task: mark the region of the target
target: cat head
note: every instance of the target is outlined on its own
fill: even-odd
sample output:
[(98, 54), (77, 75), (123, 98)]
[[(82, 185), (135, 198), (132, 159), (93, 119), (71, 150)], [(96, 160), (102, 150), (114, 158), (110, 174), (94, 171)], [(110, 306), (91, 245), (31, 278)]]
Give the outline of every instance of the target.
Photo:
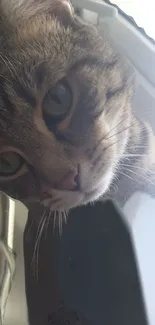
[(16, 199), (26, 203), (38, 201), (54, 210), (62, 210), (93, 201), (97, 199), (106, 192), (115, 174), (116, 169), (127, 142), (130, 120), (130, 91), (120, 60), (108, 43), (105, 38), (101, 38), (96, 28), (80, 20), (75, 14), (70, 2), (66, 0), (0, 0), (0, 7), (0, 162), (0, 189)]

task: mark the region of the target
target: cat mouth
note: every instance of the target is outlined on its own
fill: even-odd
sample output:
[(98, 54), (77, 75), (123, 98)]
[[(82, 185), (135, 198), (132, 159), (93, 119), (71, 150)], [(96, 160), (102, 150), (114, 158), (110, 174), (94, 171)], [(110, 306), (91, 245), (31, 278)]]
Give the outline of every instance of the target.
[(50, 182), (48, 183), (44, 180), (41, 181), (40, 186), (39, 196), (34, 198), (30, 197), (25, 201), (30, 202), (37, 202), (49, 209), (54, 211), (55, 210), (59, 211), (66, 210), (82, 205), (88, 204), (89, 202), (96, 201), (103, 193), (103, 189), (97, 187), (91, 186), (86, 186), (85, 188), (82, 178), (82, 170), (79, 164), (76, 172), (72, 173), (68, 172), (55, 186)]
[(31, 197), (24, 200), (24, 203), (30, 204), (40, 204), (46, 208), (51, 210), (52, 211), (67, 211), (78, 206), (86, 205), (90, 203), (95, 201), (100, 198), (102, 193), (97, 190), (91, 190), (86, 192), (76, 191), (63, 191), (51, 188), (50, 193), (48, 193), (48, 198), (46, 195), (46, 198), (42, 198), (42, 199), (38, 197), (34, 198)]
[(69, 192), (67, 193), (75, 192), (77, 193), (81, 191), (81, 184), (80, 169), (80, 165), (78, 165), (76, 169), (74, 171), (70, 171), (65, 174), (60, 180), (59, 182), (53, 183), (52, 181), (48, 183), (45, 181), (42, 182), (41, 187), (41, 195), (42, 199), (47, 199), (51, 198), (52, 192), (54, 190), (55, 190), (59, 193), (64, 192)]

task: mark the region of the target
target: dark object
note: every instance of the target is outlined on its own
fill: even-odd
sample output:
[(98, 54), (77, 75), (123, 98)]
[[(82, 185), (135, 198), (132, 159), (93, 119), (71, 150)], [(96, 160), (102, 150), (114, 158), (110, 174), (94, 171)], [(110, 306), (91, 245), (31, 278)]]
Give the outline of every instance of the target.
[(25, 232), (24, 242), (25, 260), (26, 291), (29, 314), (30, 325), (79, 325), (83, 324), (106, 325), (147, 325), (147, 323), (137, 270), (131, 241), (129, 232), (118, 212), (112, 202), (98, 203), (93, 206), (81, 207), (71, 211), (69, 216), (67, 225), (64, 226), (62, 239), (60, 239), (58, 233), (53, 234), (52, 225), (52, 221), (48, 231), (48, 237), (46, 241), (43, 237), (40, 247), (39, 264), (39, 281), (35, 280), (30, 265), (31, 262), (37, 228), (37, 223), (36, 219), (31, 228), (29, 240), (26, 239), (29, 226), (33, 217), (33, 213), (29, 215), (28, 223)]

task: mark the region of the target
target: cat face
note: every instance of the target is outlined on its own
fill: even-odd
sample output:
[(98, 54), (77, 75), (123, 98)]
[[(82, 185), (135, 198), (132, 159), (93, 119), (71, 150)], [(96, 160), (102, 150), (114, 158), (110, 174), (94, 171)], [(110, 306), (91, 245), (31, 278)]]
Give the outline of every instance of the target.
[(28, 205), (29, 202), (40, 202), (52, 210), (62, 210), (67, 209), (96, 200), (107, 191), (115, 173), (116, 168), (126, 145), (130, 120), (130, 93), (119, 59), (108, 44), (106, 40), (100, 37), (97, 30), (92, 26), (88, 25), (75, 16), (69, 1), (38, 1), (32, 0), (22, 1), (14, 0), (8, 1), (1, 1), (0, 42), (0, 161), (0, 187), (4, 192)]

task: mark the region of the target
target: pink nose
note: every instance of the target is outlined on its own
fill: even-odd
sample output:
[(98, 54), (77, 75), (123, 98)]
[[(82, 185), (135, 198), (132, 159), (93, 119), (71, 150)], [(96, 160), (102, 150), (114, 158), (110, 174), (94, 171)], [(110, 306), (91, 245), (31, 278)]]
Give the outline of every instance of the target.
[(78, 190), (79, 186), (79, 175), (77, 169), (76, 171), (72, 171), (70, 172), (63, 178), (62, 179), (58, 184), (56, 184), (55, 188), (61, 190), (72, 190), (70, 191)]
[(78, 191), (80, 188), (79, 173), (78, 168), (77, 170), (68, 172), (58, 183), (52, 184), (51, 183), (44, 185), (46, 184), (42, 184), (41, 189), (41, 195), (42, 199), (46, 199), (50, 197), (51, 197), (51, 189), (63, 190), (74, 191)]

